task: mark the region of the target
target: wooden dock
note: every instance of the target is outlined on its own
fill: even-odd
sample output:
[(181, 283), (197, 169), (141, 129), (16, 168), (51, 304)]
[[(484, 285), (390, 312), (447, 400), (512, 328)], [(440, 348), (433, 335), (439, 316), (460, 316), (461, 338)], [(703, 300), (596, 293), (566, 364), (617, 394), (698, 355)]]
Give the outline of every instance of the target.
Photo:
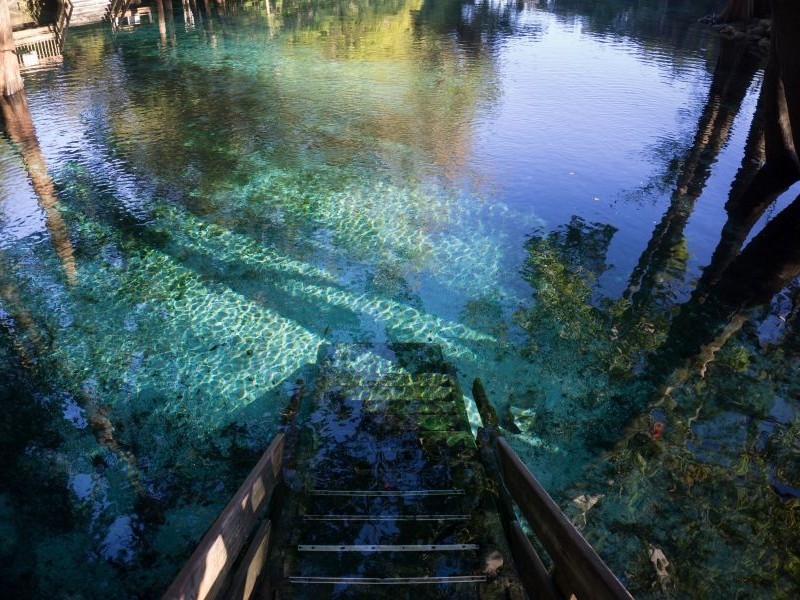
[[(387, 349), (392, 370), (354, 371), (346, 366), (353, 358), (332, 350), (319, 358), (319, 374), (313, 383), (300, 387), (287, 412), (286, 424), (166, 593), (164, 598), (266, 598), (270, 599), (379, 598), (523, 599), (528, 598), (631, 598), (627, 592), (556, 506), (493, 427), (494, 415), (478, 381), (475, 392), (485, 423), (475, 444), (457, 379), (434, 345), (396, 344)], [(515, 517), (514, 502), (531, 523), (554, 568), (548, 571)]]

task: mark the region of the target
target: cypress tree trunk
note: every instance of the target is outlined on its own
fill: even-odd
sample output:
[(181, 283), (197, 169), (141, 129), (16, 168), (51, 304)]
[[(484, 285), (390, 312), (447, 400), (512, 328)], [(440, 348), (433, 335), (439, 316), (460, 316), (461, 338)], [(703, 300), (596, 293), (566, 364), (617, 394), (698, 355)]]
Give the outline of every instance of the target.
[(730, 22), (745, 21), (754, 18), (761, 18), (768, 17), (770, 13), (769, 6), (769, 0), (729, 0), (719, 17), (718, 20), (722, 22)]
[(0, 95), (5, 96), (11, 96), (23, 89), (23, 82), (20, 72), (14, 44), (10, 15), (8, 5), (8, 0), (0, 0)]
[(780, 71), (781, 86), (783, 95), (781, 108), (786, 112), (780, 115), (781, 126), (790, 148), (790, 157), (796, 168), (800, 169), (800, 160), (797, 156), (800, 152), (800, 0), (773, 0), (772, 6), (773, 14), (773, 50), (776, 55)]

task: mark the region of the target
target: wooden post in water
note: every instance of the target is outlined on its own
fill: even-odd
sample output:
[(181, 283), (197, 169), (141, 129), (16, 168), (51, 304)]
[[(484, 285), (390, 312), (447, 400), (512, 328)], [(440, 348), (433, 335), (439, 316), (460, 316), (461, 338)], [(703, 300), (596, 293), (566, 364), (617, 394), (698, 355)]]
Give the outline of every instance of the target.
[[(164, 6), (163, 0), (155, 0), (159, 32), (162, 50), (166, 47), (167, 37), (167, 31)], [(171, 0), (168, 0), (168, 3), (171, 3)]]
[(15, 49), (9, 9), (8, 6), (8, 0), (0, 0), (0, 95), (5, 96), (11, 96), (23, 89), (23, 81), (21, 76), (17, 57), (14, 51)]

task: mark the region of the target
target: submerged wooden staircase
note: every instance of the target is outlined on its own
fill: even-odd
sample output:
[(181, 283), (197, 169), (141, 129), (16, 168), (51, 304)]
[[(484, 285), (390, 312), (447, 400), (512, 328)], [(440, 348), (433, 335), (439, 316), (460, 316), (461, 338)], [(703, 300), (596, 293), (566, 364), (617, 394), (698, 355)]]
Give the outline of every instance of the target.
[[(391, 362), (400, 369), (356, 373), (343, 366), (353, 358), (330, 352), (319, 361), (320, 371), (313, 385), (300, 389), (287, 410), (287, 428), (279, 434), (166, 593), (164, 598), (397, 598), (619, 598), (631, 597), (494, 430), (494, 415), (478, 381), (475, 391), (484, 421), (479, 448), (471, 431), (458, 382), (436, 347), (418, 344), (396, 344), (389, 349)], [(548, 553), (555, 568), (548, 571), (515, 518), (515, 501)]]

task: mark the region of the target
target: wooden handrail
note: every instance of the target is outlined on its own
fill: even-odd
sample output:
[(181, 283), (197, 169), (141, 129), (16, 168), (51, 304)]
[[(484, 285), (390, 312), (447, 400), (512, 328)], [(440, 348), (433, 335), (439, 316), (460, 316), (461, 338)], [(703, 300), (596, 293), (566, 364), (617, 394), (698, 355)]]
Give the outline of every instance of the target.
[(497, 450), (500, 460), (503, 480), (512, 497), (537, 537), (553, 560), (560, 575), (557, 579), (562, 592), (567, 597), (573, 594), (580, 600), (609, 600), (632, 599), (630, 594), (555, 503), (503, 437), (497, 437)]
[[(229, 575), (234, 563), (241, 553), (253, 529), (260, 519), (279, 480), (282, 463), (285, 435), (282, 431), (275, 438), (224, 510), (205, 535), (192, 555), (164, 595), (164, 600), (203, 600), (215, 598), (225, 589)], [(264, 539), (268, 540), (269, 528), (266, 524), (256, 537), (256, 549), (263, 556)], [(246, 581), (247, 585), (252, 589), (250, 582)]]
[[(473, 395), (484, 426), (479, 431), (477, 441), (487, 475), (495, 480), (497, 504), (503, 519), (503, 526), (510, 543), (512, 553), (528, 597), (552, 600), (574, 596), (581, 600), (628, 600), (633, 598), (556, 504), (496, 429), (498, 421), (496, 411), (489, 401), (479, 378), (473, 381)], [(555, 565), (554, 573), (548, 573), (535, 549), (522, 530), (515, 514), (515, 503)]]

